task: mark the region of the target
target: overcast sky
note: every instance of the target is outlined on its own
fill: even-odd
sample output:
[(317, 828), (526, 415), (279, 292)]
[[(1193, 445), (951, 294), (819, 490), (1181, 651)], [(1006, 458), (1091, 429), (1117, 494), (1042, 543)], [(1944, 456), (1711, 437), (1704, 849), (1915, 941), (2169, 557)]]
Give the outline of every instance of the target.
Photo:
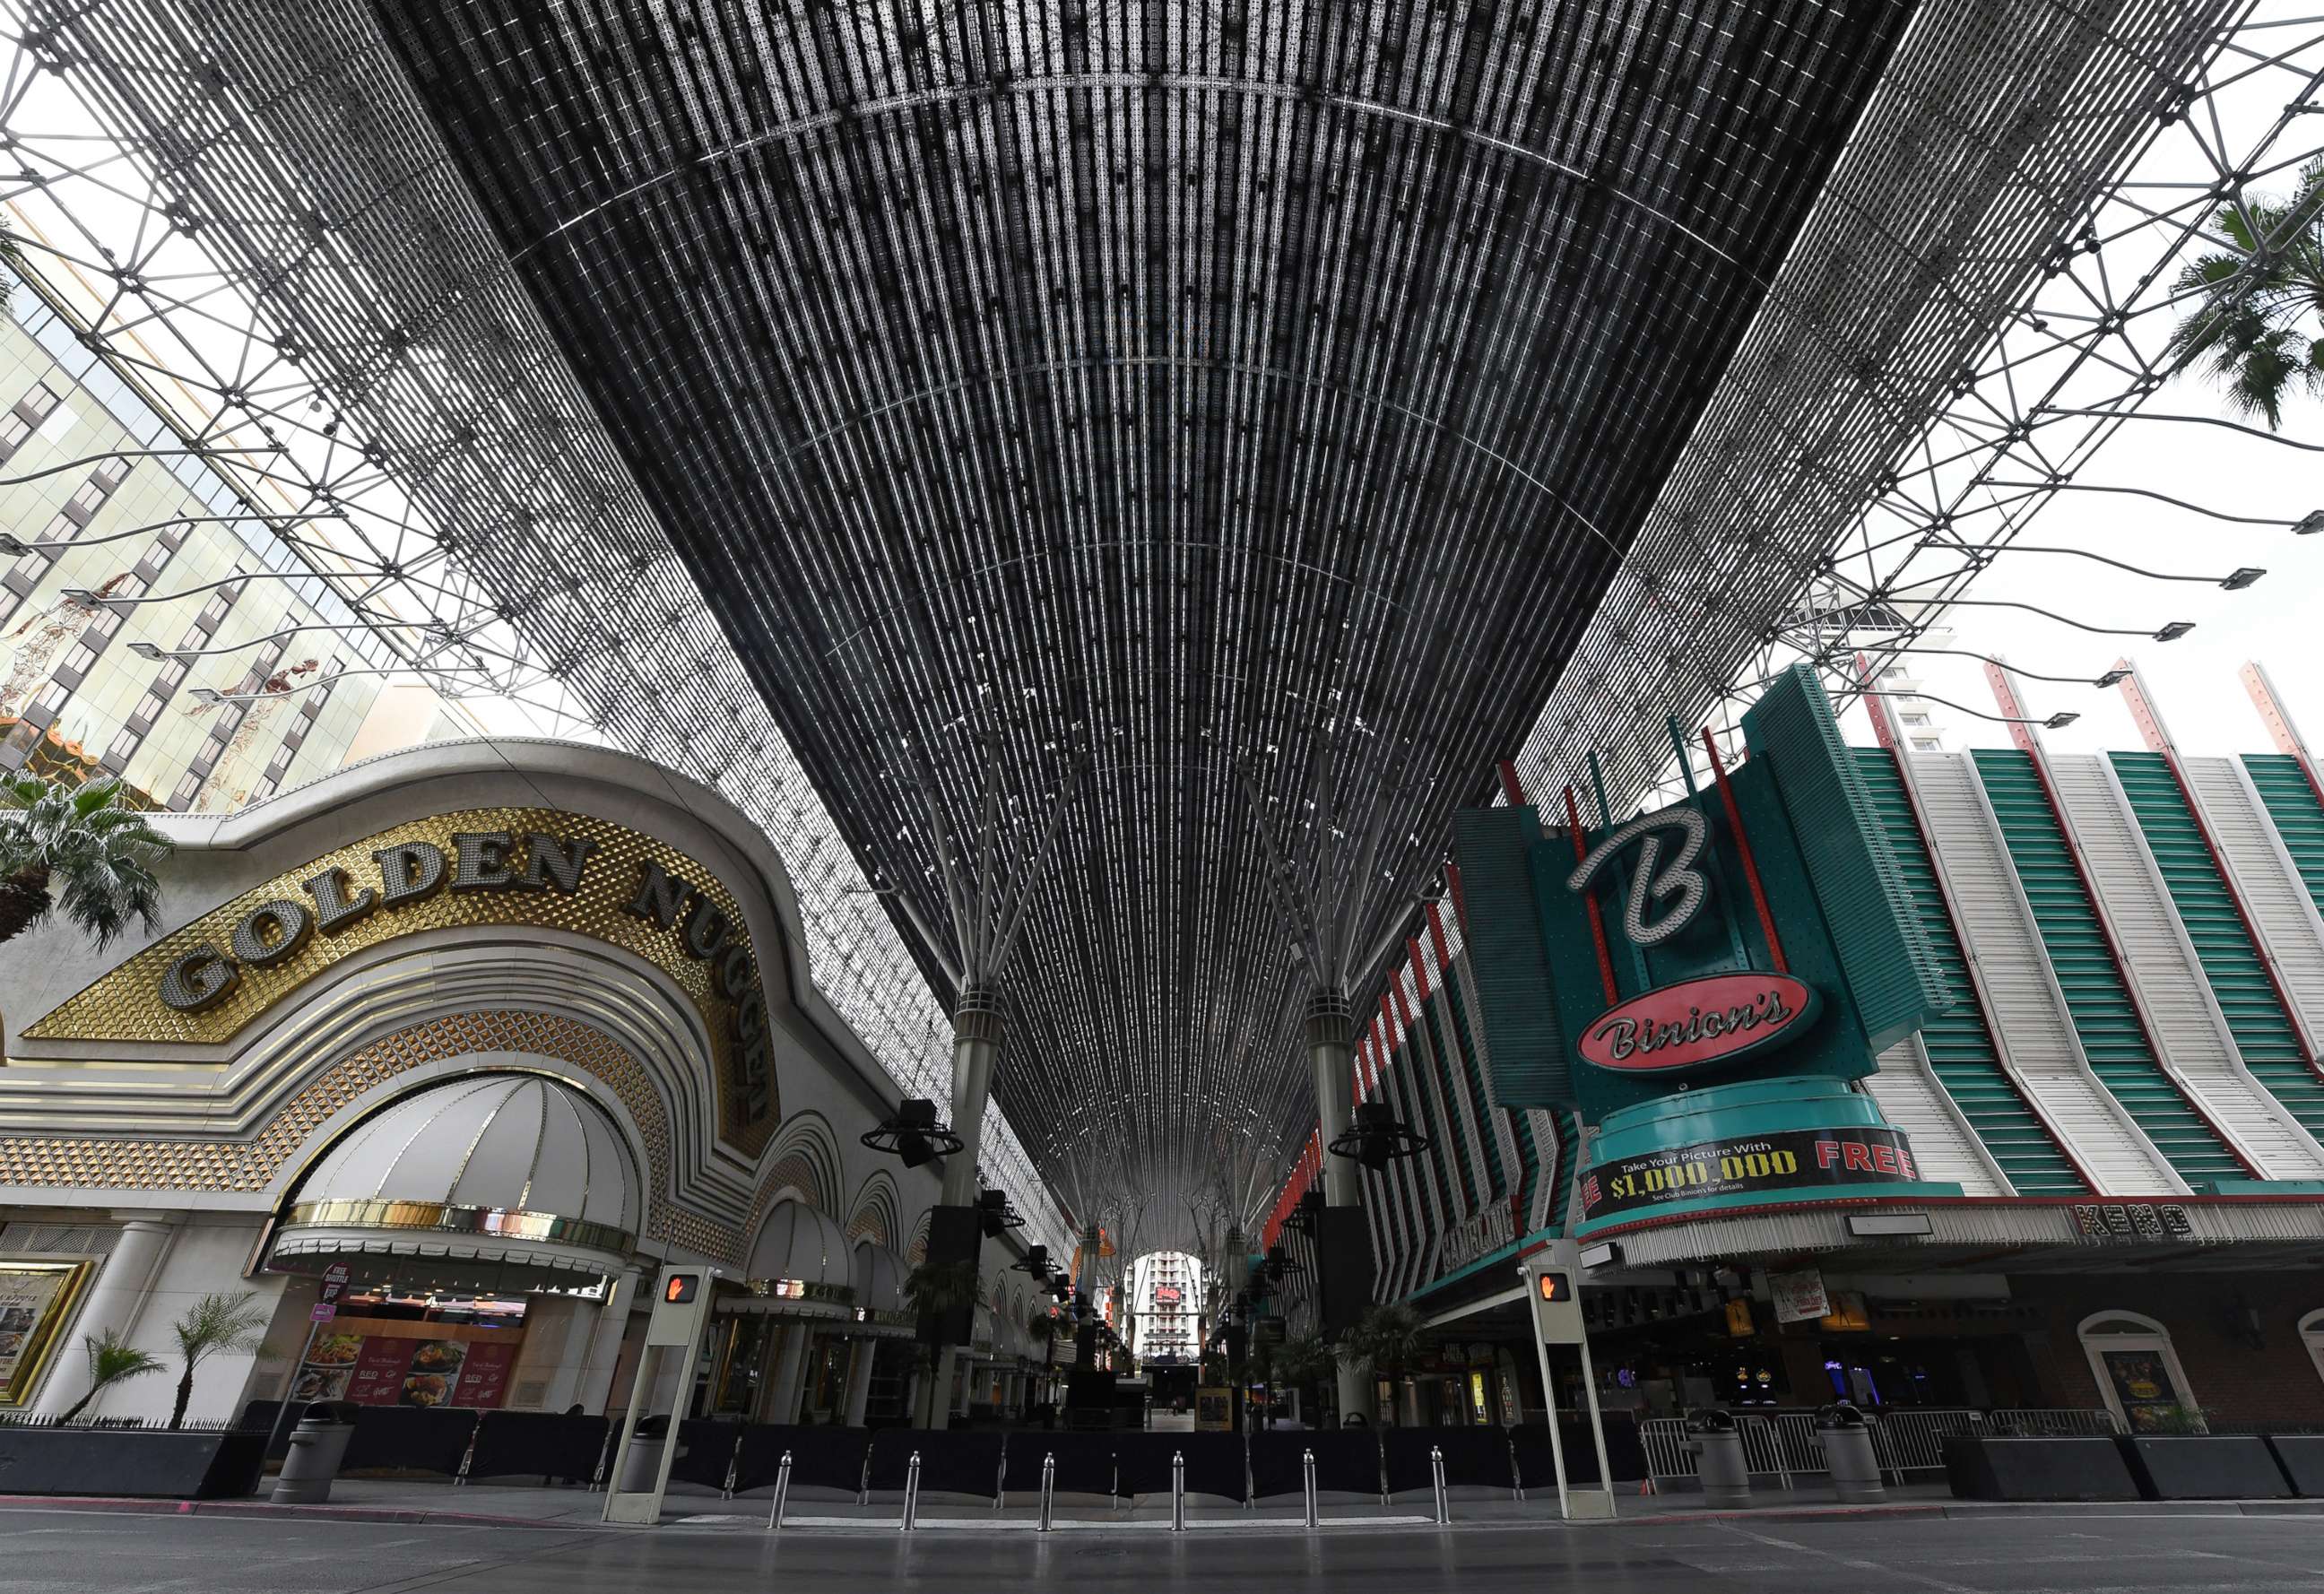
[[(2094, 678), (2120, 656), (2134, 660), (2177, 742), (2190, 754), (2267, 751), (2273, 746), (2237, 676), (2246, 659), (2262, 661), (2311, 747), (2324, 745), (2324, 535), (2300, 537), (2283, 529), (2235, 525), (2153, 500), (2110, 493), (2067, 491), (2031, 521), (2020, 542), (2084, 548), (2167, 574), (2207, 576), (2204, 583), (2150, 581), (2084, 558), (2014, 550), (1999, 557), (1968, 594), (1975, 599), (2030, 602), (2078, 621), (2151, 632), (2171, 621), (2193, 622), (2194, 631), (2176, 641), (2092, 635), (2021, 611), (1964, 606), (1952, 612), (1957, 644), (2040, 672)], [(2324, 401), (2300, 395), (2287, 403), (2280, 440), (2255, 439), (2219, 426), (2158, 419), (2165, 415), (2230, 418), (2218, 389), (2192, 371), (2163, 387), (2076, 476), (2079, 484), (2146, 489), (2231, 513), (2290, 521), (2324, 507)], [(2219, 115), (2199, 124), (2204, 139), (2240, 161), (2310, 74), (2324, 68), (2324, 43), (2310, 42), (2282, 69), (2261, 69), (2216, 97)], [(2144, 745), (2117, 689), (2021, 682), (2030, 712), (2079, 711), (2081, 721), (2044, 739), (2056, 751), (2135, 749)], [(1931, 690), (1988, 713), (1995, 707), (1979, 663), (1972, 659), (1924, 657), (1912, 660)], [(2157, 146), (2137, 172), (2154, 185), (2209, 182), (2213, 173), (2183, 133)], [(2110, 244), (2104, 255), (2108, 281), (2123, 285), (2151, 267), (2161, 251), (2157, 228)], [(1932, 716), (1952, 747), (2008, 745), (2007, 728), (1940, 706)], [(2295, 161), (2324, 147), (2324, 115), (2297, 117), (2273, 160)], [(2181, 203), (2192, 189), (2142, 188), (2136, 199), (2160, 211)], [(2266, 576), (2244, 592), (2224, 592), (2216, 582), (2240, 566), (2264, 568)], [(2141, 346), (2155, 349), (2177, 321), (2168, 310), (2146, 320)], [(2289, 171), (2253, 185), (2259, 195), (2283, 198), (2297, 179)], [(2045, 292), (2043, 303), (2073, 309), (2070, 283)], [(2316, 38), (2313, 23), (2260, 39)], [(1850, 714), (1850, 734), (1870, 735), (1860, 709)], [(2132, 217), (2119, 210), (2100, 229), (2110, 234)]]

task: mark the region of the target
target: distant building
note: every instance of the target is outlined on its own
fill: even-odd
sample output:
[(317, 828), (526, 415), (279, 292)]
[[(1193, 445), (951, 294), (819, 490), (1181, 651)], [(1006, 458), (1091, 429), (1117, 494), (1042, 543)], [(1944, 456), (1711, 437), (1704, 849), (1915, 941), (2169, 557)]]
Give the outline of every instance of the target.
[(84, 348), (71, 329), (29, 290), (19, 290), (0, 335), (0, 530), (14, 539), (0, 572), (0, 771), (27, 770), (72, 781), (120, 776), (151, 808), (227, 812), (337, 769), (358, 745), (372, 752), (473, 731), (427, 687), (389, 685), (392, 654), (324, 583), (310, 575), (233, 486), (185, 449), (152, 405)]
[(1194, 1257), (1179, 1252), (1156, 1252), (1139, 1258), (1132, 1266), (1130, 1296), (1135, 1324), (1134, 1353), (1142, 1360), (1194, 1360), (1200, 1350), (1201, 1271)]

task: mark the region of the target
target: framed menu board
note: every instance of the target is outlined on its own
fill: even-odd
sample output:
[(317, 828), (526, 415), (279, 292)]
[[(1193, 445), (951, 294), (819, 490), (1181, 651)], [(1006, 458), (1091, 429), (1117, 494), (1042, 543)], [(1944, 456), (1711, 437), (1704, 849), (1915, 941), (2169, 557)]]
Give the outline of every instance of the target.
[(0, 1405), (23, 1405), (29, 1398), (43, 1369), (52, 1357), (94, 1266), (88, 1261), (54, 1261), (0, 1258)]
[(492, 1409), (503, 1405), (522, 1334), (515, 1330), (480, 1330), (467, 1325), (383, 1321), (341, 1317), (316, 1335), (291, 1388), (294, 1402), (341, 1397), (359, 1405)]

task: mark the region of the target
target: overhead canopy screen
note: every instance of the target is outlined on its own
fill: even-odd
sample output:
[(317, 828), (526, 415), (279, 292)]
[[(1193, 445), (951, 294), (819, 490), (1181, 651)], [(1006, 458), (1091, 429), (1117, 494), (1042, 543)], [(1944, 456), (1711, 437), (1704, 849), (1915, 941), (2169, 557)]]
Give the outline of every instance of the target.
[[(1291, 1042), (1301, 984), (1237, 768), (1301, 859), (1323, 843), (1364, 946), (1393, 929), (1441, 868), (1448, 816), (1528, 729), (1814, 198), (1908, 14), (1901, 5), (1202, 4), (533, 4), (399, 0), (376, 14), (513, 263), (712, 608), (873, 877), (943, 918), (930, 789), (957, 838), (977, 832), (978, 733), (996, 734), (1004, 855), (1022, 866), (1045, 800), (1084, 754), (1090, 768), (1026, 925), (998, 1093), (1036, 1157), (1114, 1156), (1166, 1201), (1234, 1146), (1296, 1144), (1314, 1110)], [(596, 646), (655, 650), (677, 628), (615, 587)], [(1315, 818), (1318, 758), (1330, 760), (1343, 812)]]

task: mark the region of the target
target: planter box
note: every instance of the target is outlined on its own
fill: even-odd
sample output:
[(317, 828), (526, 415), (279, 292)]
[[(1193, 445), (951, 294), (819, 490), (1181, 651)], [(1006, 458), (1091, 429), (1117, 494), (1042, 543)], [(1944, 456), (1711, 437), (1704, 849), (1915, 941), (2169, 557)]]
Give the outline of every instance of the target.
[(2293, 1493), (2265, 1440), (2256, 1436), (2127, 1436), (2116, 1440), (2145, 1497), (2157, 1500), (2288, 1497)]
[(71, 1495), (198, 1499), (241, 1497), (256, 1492), (266, 1439), (264, 1433), (183, 1433), (134, 1429), (0, 1427), (0, 1492), (33, 1495)]
[(2267, 1442), (2296, 1496), (2310, 1498), (2324, 1497), (2324, 1434), (2272, 1435)]
[(1955, 1497), (1994, 1500), (2055, 1500), (2076, 1501), (2133, 1500), (2142, 1497), (2121, 1450), (2111, 1438), (1995, 1438), (1950, 1434), (1942, 1439), (1942, 1454), (1949, 1485)]

